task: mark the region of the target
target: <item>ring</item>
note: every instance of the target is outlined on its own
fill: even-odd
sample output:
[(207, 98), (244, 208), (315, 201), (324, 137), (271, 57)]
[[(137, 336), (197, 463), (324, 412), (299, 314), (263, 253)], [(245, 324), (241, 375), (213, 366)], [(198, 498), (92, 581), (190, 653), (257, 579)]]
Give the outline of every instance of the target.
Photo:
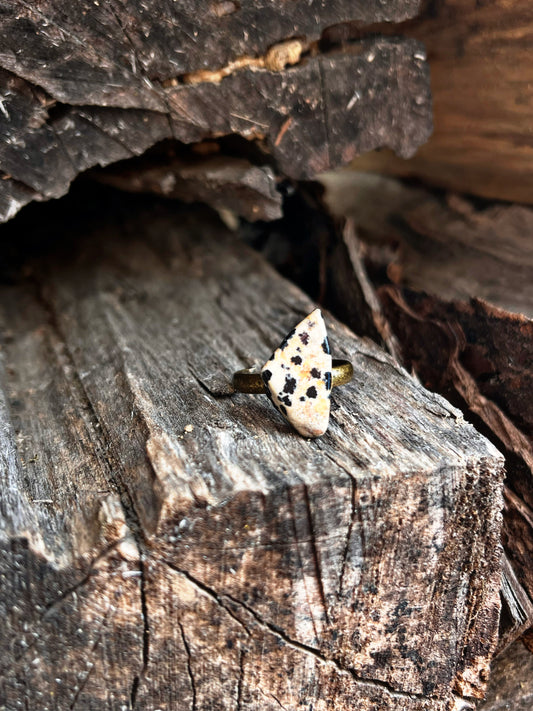
[[(268, 394), (267, 386), (265, 386), (261, 373), (254, 372), (254, 369), (243, 369), (236, 372), (233, 376), (233, 384), (234, 390), (242, 393), (255, 394)], [(349, 361), (332, 359), (332, 388), (338, 386), (346, 384), (353, 378), (353, 366)]]
[(325, 324), (320, 309), (316, 309), (304, 319), (286, 336), (259, 373), (248, 369), (240, 370), (233, 375), (233, 387), (236, 392), (256, 394), (266, 394), (278, 410), (301, 435), (308, 437), (317, 437), (325, 434), (329, 421), (331, 388), (350, 382), (353, 375), (353, 368), (350, 362), (343, 360), (332, 360)]

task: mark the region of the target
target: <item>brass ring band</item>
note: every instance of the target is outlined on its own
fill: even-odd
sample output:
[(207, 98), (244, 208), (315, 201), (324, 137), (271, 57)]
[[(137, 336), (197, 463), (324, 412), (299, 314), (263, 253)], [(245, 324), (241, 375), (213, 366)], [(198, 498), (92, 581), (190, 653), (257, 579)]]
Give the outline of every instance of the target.
[[(235, 391), (244, 393), (261, 394), (265, 394), (266, 390), (260, 373), (248, 369), (244, 369), (237, 372), (233, 375), (233, 387)], [(349, 361), (341, 360), (333, 360), (332, 369), (332, 387), (339, 386), (347, 383), (353, 378), (353, 366)]]

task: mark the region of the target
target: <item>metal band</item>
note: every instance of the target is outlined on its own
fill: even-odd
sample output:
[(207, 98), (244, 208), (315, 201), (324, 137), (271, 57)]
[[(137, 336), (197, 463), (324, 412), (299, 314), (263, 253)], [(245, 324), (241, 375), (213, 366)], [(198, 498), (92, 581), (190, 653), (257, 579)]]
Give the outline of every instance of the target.
[[(239, 392), (257, 394), (265, 394), (266, 390), (260, 373), (248, 369), (244, 369), (237, 372), (233, 375), (233, 386), (235, 391)], [(339, 386), (347, 383), (353, 378), (353, 367), (350, 362), (343, 360), (333, 360), (332, 369), (332, 387)]]

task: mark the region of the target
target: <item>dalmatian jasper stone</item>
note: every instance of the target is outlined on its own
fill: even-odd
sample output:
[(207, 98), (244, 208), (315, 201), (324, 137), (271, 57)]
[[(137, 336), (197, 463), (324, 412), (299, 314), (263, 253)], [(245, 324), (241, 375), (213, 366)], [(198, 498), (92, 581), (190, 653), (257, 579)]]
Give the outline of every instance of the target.
[(330, 410), (330, 399), (332, 380), (332, 363), (326, 329), (320, 309), (316, 309), (297, 325), (285, 338), (262, 369), (261, 374), (268, 395), (276, 407), (299, 433), (307, 437), (317, 437), (324, 434), (328, 426)]

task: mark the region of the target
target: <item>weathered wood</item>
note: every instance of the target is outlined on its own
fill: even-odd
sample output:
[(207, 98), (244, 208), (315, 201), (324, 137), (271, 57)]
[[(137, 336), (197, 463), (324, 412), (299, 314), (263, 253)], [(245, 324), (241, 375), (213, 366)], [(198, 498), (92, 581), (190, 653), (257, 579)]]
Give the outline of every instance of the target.
[(468, 199), (452, 194), (439, 196), (429, 190), (406, 185), (397, 179), (345, 170), (327, 174), (321, 178), (326, 187), (326, 203), (336, 215), (347, 215), (353, 218), (360, 234), (368, 237), (371, 242), (383, 244), (399, 243), (402, 247), (389, 269), (390, 279), (415, 290), (433, 293), (448, 301), (481, 298), (505, 310), (533, 318), (533, 299), (531, 285), (533, 278), (533, 245), (529, 236), (533, 230), (533, 209), (518, 205), (496, 205), (477, 207)]
[[(498, 649), (504, 650), (521, 637), (532, 627), (533, 617), (533, 604), (520, 583), (506, 555), (504, 555), (502, 561), (502, 609), (500, 619), (500, 631), (498, 645)], [(508, 547), (516, 546), (518, 541), (508, 541)]]
[(527, 651), (521, 642), (516, 642), (495, 659), (491, 671), (491, 677), (486, 699), (478, 707), (478, 711), (530, 711), (533, 701), (533, 655)]
[[(489, 198), (527, 203), (533, 202), (533, 187), (531, 127), (531, 112), (533, 69), (533, 46), (531, 40), (533, 25), (533, 9), (530, 0), (478, 2), (471, 0), (441, 0), (427, 2), (419, 17), (393, 30), (422, 41), (426, 47), (431, 71), (431, 85), (434, 102), (434, 133), (413, 158), (405, 161), (388, 151), (372, 153), (355, 160), (356, 169), (407, 176), (418, 176), (436, 185)], [(352, 31), (346, 27), (342, 33), (346, 38), (357, 36), (359, 30), (356, 26)]]
[[(326, 176), (327, 200), (338, 213), (350, 213), (369, 244), (389, 246), (383, 252), (389, 277), (395, 284), (378, 289), (383, 309), (401, 346), (399, 353), (406, 368), (414, 369), (425, 385), (442, 393), (482, 425), (507, 456), (503, 540), (514, 574), (505, 576), (504, 600), (506, 607), (499, 644), (508, 644), (533, 624), (533, 384), (533, 321), (522, 314), (533, 315), (533, 254), (527, 236), (533, 221), (533, 210), (518, 206), (499, 206), (477, 209), (468, 201), (453, 195), (439, 199), (429, 191), (404, 185), (395, 180), (345, 171), (341, 174)], [(358, 283), (359, 275), (348, 260), (344, 268), (352, 271), (351, 281)], [(350, 281), (347, 270), (343, 279)]]
[[(197, 0), (181, 0), (177, 6), (156, 0), (144, 3), (125, 0), (118, 6), (83, 1), (73, 6), (64, 0), (46, 0), (35, 9), (23, 0), (17, 0), (4, 8), (2, 28), (2, 66), (58, 97), (64, 103), (113, 105), (117, 106), (147, 104), (146, 108), (158, 108), (156, 93), (145, 77), (170, 78), (197, 70), (224, 66), (237, 57), (261, 55), (283, 38), (304, 37), (309, 40), (318, 40), (324, 27), (350, 19), (367, 24), (378, 21), (397, 22), (417, 14), (421, 0), (373, 0), (363, 3), (335, 0), (325, 5), (318, 0), (288, 5), (282, 0), (276, 0), (260, 7), (252, 0), (205, 5)], [(48, 66), (40, 65), (35, 59), (47, 56)]]
[[(533, 321), (498, 310), (483, 302), (442, 302), (435, 297), (403, 292), (394, 287), (380, 289), (384, 310), (402, 346), (402, 362), (416, 371), (426, 385), (443, 393), (486, 427), (492, 438), (507, 455), (507, 488), (503, 541), (520, 584), (533, 601), (532, 553), (533, 547), (533, 446), (531, 436), (531, 371), (533, 343)], [(524, 620), (516, 631), (524, 631)], [(533, 625), (533, 617), (529, 617), (529, 624)], [(533, 608), (529, 604), (528, 615)]]
[(473, 708), (472, 698), (483, 694), (497, 632), (499, 606), (502, 457), (446, 400), (423, 389), (378, 348), (327, 316), (334, 355), (353, 360), (354, 382), (335, 393), (330, 429), (323, 438), (309, 442), (294, 433), (264, 398), (231, 393), (230, 376), (235, 369), (263, 362), (285, 332), (313, 306), (305, 296), (205, 213), (136, 199), (122, 199), (119, 213), (71, 244), (72, 225), (62, 226), (71, 249), (24, 267), (22, 281), (1, 287), (3, 412), (2, 417), (2, 558), (5, 651), (0, 656), (11, 672), (0, 675), (5, 707), (109, 709), (125, 708), (168, 709), (394, 709), (438, 711)]
[(276, 176), (270, 166), (255, 166), (246, 159), (217, 154), (204, 156), (190, 156), (186, 159), (161, 159), (160, 155), (151, 160), (147, 158), (127, 162), (106, 170), (91, 173), (100, 181), (127, 191), (152, 193), (187, 202), (201, 202), (209, 205), (223, 214), (237, 215), (253, 222), (259, 220), (275, 220), (282, 217), (282, 194), (276, 188)]
[(358, 236), (353, 218), (347, 218), (341, 232), (341, 236), (330, 250), (328, 258), (327, 302), (333, 305), (336, 313), (356, 332), (371, 338), (382, 346), (398, 361), (400, 353), (399, 345), (385, 316), (377, 294), (364, 264), (365, 246)]
[[(420, 43), (410, 39), (371, 37), (354, 43), (351, 47), (323, 52), (318, 41), (327, 26), (350, 18), (362, 22), (401, 21), (417, 12), (419, 0), (353, 3), (348, 0), (256, 4), (250, 0), (207, 4), (188, 0), (171, 3), (128, 0), (120, 4), (47, 0), (34, 7), (22, 0), (6, 5), (0, 20), (0, 170), (8, 182), (0, 181), (0, 205), (8, 203), (0, 216), (5, 221), (26, 202), (64, 195), (74, 177), (88, 168), (138, 155), (165, 137), (188, 143), (235, 133), (257, 141), (274, 156), (282, 172), (291, 177), (308, 178), (325, 169), (347, 163), (360, 152), (387, 145), (405, 156), (411, 155), (431, 132), (431, 105), (428, 73)], [(11, 179), (26, 189), (15, 194)]]

